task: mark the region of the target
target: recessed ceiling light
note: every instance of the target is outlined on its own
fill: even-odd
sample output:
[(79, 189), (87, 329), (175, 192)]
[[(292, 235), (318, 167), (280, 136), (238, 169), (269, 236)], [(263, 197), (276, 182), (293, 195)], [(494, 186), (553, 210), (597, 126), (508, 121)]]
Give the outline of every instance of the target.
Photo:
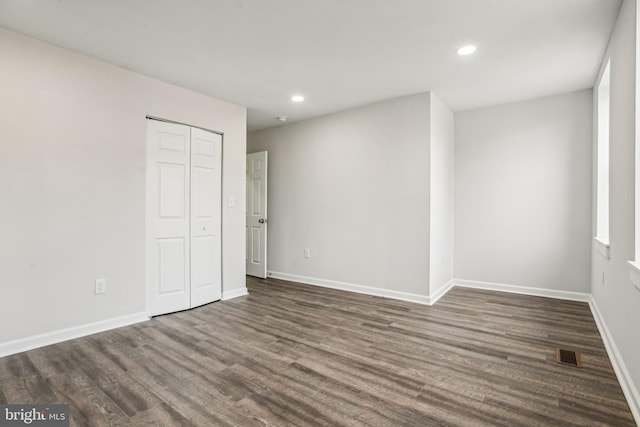
[(287, 116), (283, 116), (285, 115), (281, 116), (278, 116), (277, 119), (278, 120), (282, 122), (285, 122), (287, 120)]
[(461, 56), (464, 56), (472, 54), (477, 51), (477, 47), (474, 45), (466, 45), (461, 47), (456, 50), (456, 53)]
[(293, 95), (291, 98), (292, 101), (295, 102), (301, 102), (305, 100), (304, 96), (300, 95)]

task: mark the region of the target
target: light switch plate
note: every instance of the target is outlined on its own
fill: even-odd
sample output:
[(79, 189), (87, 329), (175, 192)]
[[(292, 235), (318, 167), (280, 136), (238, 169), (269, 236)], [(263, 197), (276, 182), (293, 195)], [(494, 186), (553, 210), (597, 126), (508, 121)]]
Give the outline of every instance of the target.
[(106, 293), (106, 278), (102, 278), (100, 279), (96, 279), (95, 282), (95, 294), (101, 294)]

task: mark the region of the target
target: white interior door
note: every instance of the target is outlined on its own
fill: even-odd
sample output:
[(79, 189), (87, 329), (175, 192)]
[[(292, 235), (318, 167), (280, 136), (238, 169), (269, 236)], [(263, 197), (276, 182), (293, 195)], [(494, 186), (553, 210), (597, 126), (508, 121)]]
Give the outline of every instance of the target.
[(146, 190), (146, 254), (147, 312), (152, 316), (186, 309), (220, 299), (221, 295), (221, 151), (222, 139), (220, 135), (183, 125), (148, 119)]
[(147, 302), (149, 314), (154, 315), (186, 309), (190, 307), (189, 264), (189, 246), (190, 206), (189, 200), (190, 178), (190, 127), (152, 120), (148, 120), (147, 149), (147, 198), (146, 202), (147, 210)]
[(191, 285), (191, 307), (208, 303), (221, 298), (221, 159), (222, 139), (221, 135), (192, 127), (191, 134)]
[(267, 278), (267, 151), (247, 154), (246, 176), (247, 174), (246, 183), (246, 210), (246, 271), (248, 275), (264, 278)]

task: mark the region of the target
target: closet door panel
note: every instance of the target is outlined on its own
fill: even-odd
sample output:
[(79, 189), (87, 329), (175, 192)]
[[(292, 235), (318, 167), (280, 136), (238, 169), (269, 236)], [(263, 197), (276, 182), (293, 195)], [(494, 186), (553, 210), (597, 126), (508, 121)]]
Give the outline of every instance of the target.
[(190, 307), (189, 269), (190, 251), (190, 149), (191, 131), (189, 127), (149, 120), (147, 136), (146, 242), (147, 308), (150, 315), (155, 315), (182, 310)]
[(221, 176), (221, 167), (222, 139), (221, 135), (193, 128), (191, 136), (191, 282), (191, 306), (193, 307), (211, 302), (221, 298)]

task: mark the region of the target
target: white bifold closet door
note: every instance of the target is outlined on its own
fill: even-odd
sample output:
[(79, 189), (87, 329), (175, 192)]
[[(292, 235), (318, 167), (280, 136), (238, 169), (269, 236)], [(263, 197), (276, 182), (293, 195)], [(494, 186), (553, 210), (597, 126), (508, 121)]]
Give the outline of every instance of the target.
[(147, 133), (146, 216), (146, 250), (147, 312), (152, 316), (191, 308), (221, 299), (221, 167), (222, 135), (187, 126), (149, 119)]

